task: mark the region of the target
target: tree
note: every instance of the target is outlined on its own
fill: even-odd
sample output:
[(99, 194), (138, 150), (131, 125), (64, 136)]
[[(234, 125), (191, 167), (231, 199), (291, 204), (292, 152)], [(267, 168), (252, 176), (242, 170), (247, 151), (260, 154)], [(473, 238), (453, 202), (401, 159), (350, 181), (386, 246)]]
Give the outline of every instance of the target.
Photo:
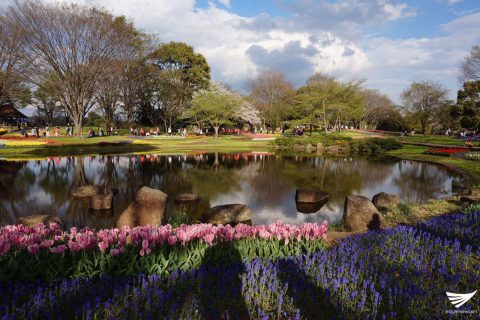
[(474, 46), (471, 51), (469, 55), (465, 59), (461, 67), (461, 80), (465, 81), (470, 80), (480, 80), (480, 46)]
[(119, 77), (121, 77), (124, 66), (122, 61), (112, 61), (111, 63), (100, 76), (98, 81), (96, 94), (95, 98), (98, 109), (103, 119), (104, 124), (108, 129), (114, 126), (116, 116), (120, 107), (122, 95), (121, 86), (121, 81), (119, 81)]
[(359, 95), (362, 96), (365, 102), (365, 110), (362, 119), (366, 125), (364, 126), (369, 126), (375, 130), (376, 129), (383, 124), (397, 117), (401, 116), (396, 108), (394, 104), (389, 97), (381, 93), (377, 90), (367, 89), (359, 91)]
[(137, 109), (140, 104), (140, 95), (142, 87), (142, 82), (145, 77), (145, 66), (139, 61), (134, 60), (132, 61), (127, 61), (122, 68), (119, 80), (120, 97), (120, 107), (126, 119), (128, 126), (133, 126)]
[(33, 96), (31, 103), (37, 108), (37, 112), (40, 117), (48, 124), (52, 124), (56, 115), (60, 112), (61, 108), (58, 96), (55, 94), (55, 90), (51, 87), (48, 81), (45, 81), (42, 85), (38, 87)]
[(250, 95), (250, 100), (259, 111), (263, 122), (263, 126), (266, 127), (267, 122), (272, 125), (281, 121), (281, 115), (283, 103), (286, 98), (294, 93), (293, 85), (285, 79), (284, 75), (280, 72), (272, 70), (268, 70), (259, 74), (256, 78), (248, 80), (247, 83)]
[(463, 84), (463, 89), (460, 89), (457, 94), (457, 101), (456, 105), (452, 109), (451, 115), (460, 120), (460, 125), (464, 128), (470, 130), (476, 130), (480, 128), (480, 80), (475, 81), (468, 81)]
[(0, 15), (0, 105), (8, 101), (24, 107), (29, 102), (30, 98), (30, 91), (21, 75), (21, 65), (20, 63), (22, 43), (21, 31), (13, 25), (9, 24), (6, 18)]
[(107, 12), (83, 5), (54, 3), (45, 3), (33, 0), (22, 1), (16, 0), (7, 8), (5, 16), (9, 24), (17, 27), (21, 34), (22, 48), (22, 64), (29, 79), (34, 85), (39, 85), (48, 78), (57, 93), (62, 105), (66, 108), (74, 123), (78, 137), (82, 137), (82, 130), (84, 117), (93, 105), (99, 78), (105, 72), (111, 61), (125, 59), (131, 57), (138, 33), (130, 22), (123, 17), (115, 17)]
[(403, 91), (401, 95), (403, 102), (403, 108), (405, 112), (410, 112), (420, 122), (422, 133), (426, 135), (428, 126), (431, 125), (434, 118), (445, 104), (448, 103), (447, 92), (441, 85), (432, 82), (424, 81), (422, 82), (415, 82)]
[(326, 133), (331, 122), (334, 122), (338, 126), (343, 118), (347, 122), (360, 117), (364, 107), (364, 102), (362, 98), (358, 93), (358, 82), (341, 83), (335, 80), (329, 80), (327, 81), (313, 82), (309, 85), (302, 87), (298, 89), (294, 109), (296, 114), (297, 122), (314, 126), (323, 127)]
[(219, 84), (212, 81), (208, 90), (204, 89), (195, 94), (192, 103), (192, 108), (185, 112), (185, 118), (194, 118), (204, 123), (207, 123), (213, 127), (215, 132), (215, 138), (218, 139), (218, 131), (222, 125), (230, 125), (233, 119), (238, 118), (238, 110), (242, 103), (242, 99), (236, 94), (226, 89)]

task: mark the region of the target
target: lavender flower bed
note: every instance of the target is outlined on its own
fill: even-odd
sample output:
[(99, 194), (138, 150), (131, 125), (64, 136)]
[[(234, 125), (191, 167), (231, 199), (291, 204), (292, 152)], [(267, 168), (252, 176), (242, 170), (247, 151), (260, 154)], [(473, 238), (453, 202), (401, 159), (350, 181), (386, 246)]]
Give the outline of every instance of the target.
[[(99, 318), (116, 319), (139, 318), (166, 318), (243, 319), (248, 316), (255, 319), (320, 319), (343, 318), (416, 319), (465, 318), (469, 315), (447, 315), (446, 310), (456, 309), (448, 302), (445, 292), (467, 293), (478, 289), (480, 281), (480, 261), (479, 232), (467, 225), (477, 226), (480, 221), (480, 212), (468, 214), (458, 214), (439, 217), (414, 227), (401, 226), (388, 230), (350, 237), (331, 249), (271, 261), (264, 258), (258, 258), (247, 263), (235, 262), (228, 265), (206, 264), (195, 270), (174, 272), (167, 277), (148, 275), (120, 278), (99, 278), (68, 280), (58, 282), (25, 284), (9, 282), (0, 286), (0, 314), (4, 314), (4, 319), (31, 318), (43, 319), (50, 318)], [(476, 311), (473, 317), (480, 315), (479, 297), (474, 297), (461, 309)]]

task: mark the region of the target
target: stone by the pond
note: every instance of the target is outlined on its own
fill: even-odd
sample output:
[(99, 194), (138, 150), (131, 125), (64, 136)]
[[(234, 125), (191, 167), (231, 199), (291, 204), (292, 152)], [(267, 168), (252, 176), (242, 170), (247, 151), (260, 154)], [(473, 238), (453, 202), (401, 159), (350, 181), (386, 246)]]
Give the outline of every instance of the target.
[(59, 227), (63, 228), (64, 226), (64, 222), (60, 217), (49, 215), (29, 215), (31, 216), (26, 216), (17, 218), (16, 220), (16, 224), (22, 224), (26, 226), (33, 227), (43, 223), (44, 225), (49, 226), (50, 223), (56, 223)]
[(345, 198), (343, 221), (345, 228), (349, 231), (365, 231), (371, 229), (378, 229), (384, 226), (384, 219), (382, 215), (368, 198), (360, 195), (350, 195)]
[(232, 224), (239, 223), (251, 220), (253, 215), (252, 209), (245, 205), (239, 204), (227, 204), (213, 207), (207, 210), (204, 215), (202, 219), (205, 222), (215, 224)]
[(117, 227), (129, 226), (130, 227), (150, 225), (155, 226), (161, 225), (164, 216), (168, 195), (159, 190), (143, 186), (136, 194), (135, 199), (119, 217), (116, 224)]
[(175, 196), (175, 201), (178, 202), (186, 202), (195, 201), (199, 200), (199, 196), (195, 194), (191, 193), (180, 193)]
[(296, 192), (295, 198), (296, 202), (309, 203), (317, 203), (322, 202), (326, 203), (327, 202), (329, 198), (329, 194), (325, 192), (317, 190), (307, 189), (297, 189)]
[(114, 194), (111, 192), (110, 192), (103, 194), (99, 194), (93, 195), (90, 199), (90, 201), (89, 208), (95, 210), (108, 210), (112, 208), (113, 196)]
[(400, 202), (400, 198), (396, 195), (390, 194), (383, 192), (381, 192), (373, 196), (372, 201), (376, 208), (389, 208), (397, 206)]
[(303, 213), (306, 214), (318, 212), (323, 206), (327, 201), (323, 202), (316, 202), (312, 203), (302, 202), (296, 202), (296, 208), (297, 212)]
[(101, 186), (91, 185), (88, 185), (84, 186), (80, 186), (73, 190), (72, 195), (79, 198), (84, 197), (91, 197), (98, 194), (101, 194), (103, 190)]
[(479, 204), (480, 202), (480, 196), (470, 195), (468, 196), (463, 196), (460, 198), (460, 202), (470, 204)]

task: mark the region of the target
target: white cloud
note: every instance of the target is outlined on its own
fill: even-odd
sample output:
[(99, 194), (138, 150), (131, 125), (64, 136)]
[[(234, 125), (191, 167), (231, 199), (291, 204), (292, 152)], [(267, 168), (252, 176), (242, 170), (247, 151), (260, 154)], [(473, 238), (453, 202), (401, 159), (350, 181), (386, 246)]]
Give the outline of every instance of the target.
[[(133, 19), (137, 26), (146, 31), (156, 33), (162, 42), (183, 41), (194, 46), (195, 50), (205, 55), (212, 69), (212, 77), (216, 80), (228, 83), (237, 89), (244, 89), (245, 80), (263, 69), (270, 68), (280, 69), (297, 85), (302, 85), (310, 73), (324, 71), (345, 79), (355, 76), (365, 76), (370, 86), (380, 89), (398, 101), (400, 92), (412, 81), (435, 80), (447, 86), (453, 95), (457, 87), (457, 74), (459, 65), (474, 44), (480, 44), (480, 13), (467, 14), (439, 27), (443, 35), (432, 38), (393, 39), (376, 36), (367, 36), (362, 32), (366, 26), (386, 23), (415, 15), (414, 11), (404, 4), (397, 1), (377, 0), (340, 0), (335, 3), (328, 1), (300, 0), (293, 1), (277, 0), (292, 15), (285, 17), (272, 17), (267, 13), (252, 17), (246, 17), (233, 13), (228, 7), (231, 2), (224, 0), (210, 1), (208, 8), (197, 8), (195, 0), (138, 0), (84, 0), (84, 2), (98, 5)], [(4, 4), (6, 0), (0, 0), (0, 4)]]

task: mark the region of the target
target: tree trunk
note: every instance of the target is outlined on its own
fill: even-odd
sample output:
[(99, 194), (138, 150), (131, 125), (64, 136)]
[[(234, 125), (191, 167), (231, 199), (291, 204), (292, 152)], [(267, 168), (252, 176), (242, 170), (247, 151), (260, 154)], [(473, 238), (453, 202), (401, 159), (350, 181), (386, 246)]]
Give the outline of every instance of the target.
[(74, 122), (74, 124), (76, 132), (76, 136), (81, 139), (83, 138), (83, 117), (81, 116), (77, 116), (79, 117), (75, 117)]
[(218, 139), (218, 133), (220, 126), (214, 126), (215, 134), (215, 139)]

